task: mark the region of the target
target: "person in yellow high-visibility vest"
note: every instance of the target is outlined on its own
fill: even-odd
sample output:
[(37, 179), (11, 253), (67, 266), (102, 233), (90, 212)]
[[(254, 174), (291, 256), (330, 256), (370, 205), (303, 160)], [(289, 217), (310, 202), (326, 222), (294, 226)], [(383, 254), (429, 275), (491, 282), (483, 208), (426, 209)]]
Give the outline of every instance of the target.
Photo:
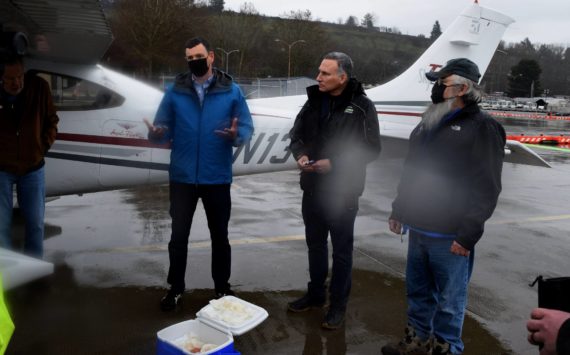
[(4, 295), (2, 278), (2, 274), (0, 274), (0, 355), (4, 354), (7, 348), (10, 339), (14, 331), (15, 327), (4, 301)]

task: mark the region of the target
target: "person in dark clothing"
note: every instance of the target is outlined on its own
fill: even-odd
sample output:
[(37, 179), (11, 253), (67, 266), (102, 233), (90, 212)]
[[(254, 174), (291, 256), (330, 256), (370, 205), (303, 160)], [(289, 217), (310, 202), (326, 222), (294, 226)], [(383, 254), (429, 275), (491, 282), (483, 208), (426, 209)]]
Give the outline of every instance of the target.
[(239, 146), (249, 141), (253, 133), (253, 122), (245, 99), (240, 89), (230, 76), (213, 67), (214, 53), (206, 40), (198, 37), (187, 41), (185, 51), (189, 71), (177, 76), (174, 85), (167, 90), (156, 114), (153, 124), (145, 121), (149, 129), (149, 140), (158, 143), (171, 142), (171, 155), (169, 171), (170, 187), (170, 214), (172, 218), (172, 234), (168, 247), (170, 264), (167, 281), (170, 285), (170, 289), (160, 302), (161, 310), (166, 311), (174, 309), (178, 304), (185, 289), (185, 276), (190, 228), (198, 200), (202, 199), (212, 240), (212, 256), (211, 269), (216, 298), (233, 294), (229, 282), (231, 271), (231, 249), (228, 238), (228, 226), (231, 209), (230, 187), (232, 180), (232, 146)]
[(301, 171), (300, 184), (303, 191), (302, 212), (308, 249), (310, 280), (307, 293), (299, 299), (288, 304), (288, 310), (300, 313), (314, 307), (323, 307), (326, 300), (326, 280), (328, 272), (328, 237), (329, 231), (333, 248), (333, 265), (329, 291), (330, 297), (330, 307), (322, 324), (323, 328), (334, 329), (339, 328), (343, 322), (351, 286), (354, 221), (357, 214), (359, 198), (364, 190), (366, 165), (377, 157), (381, 149), (378, 118), (374, 104), (367, 98), (361, 84), (352, 76), (353, 64), (349, 56), (339, 52), (333, 52), (324, 56), (319, 68), (318, 85), (307, 88), (308, 99), (298, 115), (290, 132), (291, 141), (290, 147)]
[(461, 354), (464, 348), (461, 338), (467, 295), (467, 288), (473, 265), (474, 247), (483, 234), (485, 220), (490, 218), (496, 206), (501, 187), (501, 175), (506, 139), (503, 127), (479, 108), (481, 90), (477, 84), (480, 74), (476, 64), (465, 58), (452, 59), (439, 71), (426, 74), (429, 80), (436, 81), (432, 89), (432, 103), (424, 113), (420, 123), (410, 135), (409, 150), (389, 221), (389, 227), (392, 232), (400, 234), (410, 231), (406, 273), (407, 300), (408, 304), (406, 334), (400, 343), (389, 344), (382, 348), (383, 354), (418, 354), (429, 353), (438, 354)]
[(0, 74), (2, 81), (0, 93), (0, 247), (12, 248), (11, 225), (13, 205), (13, 186), (16, 186), (18, 204), (25, 221), (24, 253), (39, 258), (43, 255), (45, 197), (45, 186), (44, 157), (56, 139), (58, 118), (48, 83), (41, 78), (30, 73), (26, 74), (22, 58), (13, 54), (3, 54), (0, 64)]
[(527, 322), (527, 330), (529, 331), (528, 342), (534, 345), (541, 345), (540, 355), (570, 355), (570, 313), (553, 309), (535, 308), (531, 313), (531, 318)]

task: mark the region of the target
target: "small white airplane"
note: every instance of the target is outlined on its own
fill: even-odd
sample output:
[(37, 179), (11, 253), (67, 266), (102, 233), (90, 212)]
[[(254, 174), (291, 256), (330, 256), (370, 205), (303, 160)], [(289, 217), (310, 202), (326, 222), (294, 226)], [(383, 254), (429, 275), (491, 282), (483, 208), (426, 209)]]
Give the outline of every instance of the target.
[[(0, 0), (0, 23), (3, 28), (3, 38), (10, 31), (24, 33), (28, 40), (27, 68), (49, 81), (60, 120), (57, 138), (46, 159), (46, 195), (51, 196), (77, 194), (142, 185), (168, 182), (169, 147), (151, 144), (146, 138), (147, 130), (142, 118), (153, 118), (163, 94), (159, 90), (97, 64), (113, 39), (110, 29), (98, 0), (41, 1), (27, 0)], [(383, 147), (395, 145), (397, 151), (405, 151), (407, 140), (429, 102), (431, 84), (424, 76), (425, 72), (441, 68), (450, 58), (467, 57), (477, 63), (482, 74), (485, 72), (504, 32), (512, 19), (498, 12), (480, 6), (475, 0), (447, 29), (408, 70), (390, 82), (367, 91), (367, 95), (375, 102), (380, 123)], [(293, 169), (297, 166), (287, 147), (289, 143), (288, 133), (298, 112), (306, 99), (305, 95), (249, 100), (248, 104), (254, 120), (255, 133), (251, 142), (234, 150), (234, 176)], [(539, 156), (519, 142), (507, 141), (507, 161), (534, 165), (549, 166)], [(0, 253), (0, 268), (4, 264)], [(9, 272), (3, 278), (10, 280)]]
[[(64, 2), (40, 2), (29, 0), (0, 0), (5, 30), (15, 20), (17, 27), (26, 27), (31, 44), (26, 66), (46, 79), (50, 84), (60, 120), (57, 139), (46, 160), (46, 191), (48, 196), (54, 196), (115, 189), (144, 184), (168, 182), (169, 147), (152, 145), (146, 140), (147, 130), (142, 118), (153, 118), (163, 93), (158, 90), (95, 63), (100, 59), (112, 41), (112, 35), (98, 0), (75, 0)], [(468, 7), (408, 70), (392, 81), (366, 92), (376, 105), (384, 144), (400, 144), (403, 149), (411, 131), (419, 122), (421, 114), (429, 102), (431, 85), (424, 76), (425, 72), (438, 69), (451, 58), (466, 57), (474, 61), (484, 73), (506, 28), (514, 20), (495, 11), (479, 6), (476, 2)], [(236, 149), (234, 156), (234, 175), (240, 175), (291, 169), (296, 165), (288, 150), (288, 133), (295, 117), (306, 99), (304, 95), (286, 97), (248, 100), (254, 120), (255, 135), (249, 144)], [(518, 142), (508, 141), (508, 160), (540, 165), (547, 165), (538, 156)]]

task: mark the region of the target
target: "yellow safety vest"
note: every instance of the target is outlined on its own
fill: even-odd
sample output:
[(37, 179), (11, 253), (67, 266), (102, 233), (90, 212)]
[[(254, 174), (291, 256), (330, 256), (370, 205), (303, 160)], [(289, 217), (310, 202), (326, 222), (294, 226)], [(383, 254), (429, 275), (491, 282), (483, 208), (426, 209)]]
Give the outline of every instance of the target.
[(0, 355), (4, 354), (8, 346), (9, 341), (14, 331), (15, 327), (4, 301), (4, 295), (2, 278), (2, 274), (0, 272)]

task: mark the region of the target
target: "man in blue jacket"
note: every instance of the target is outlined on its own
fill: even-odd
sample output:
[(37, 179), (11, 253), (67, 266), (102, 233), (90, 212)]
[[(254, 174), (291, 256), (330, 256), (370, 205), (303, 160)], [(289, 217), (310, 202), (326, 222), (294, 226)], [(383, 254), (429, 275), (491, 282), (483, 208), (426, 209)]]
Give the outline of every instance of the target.
[(157, 112), (153, 124), (147, 123), (149, 130), (149, 140), (158, 143), (171, 142), (171, 155), (169, 172), (170, 184), (170, 212), (172, 220), (172, 234), (168, 247), (170, 264), (167, 281), (170, 285), (169, 291), (160, 301), (162, 311), (172, 310), (177, 306), (185, 289), (185, 275), (190, 228), (198, 199), (202, 199), (208, 222), (212, 244), (212, 276), (214, 281), (216, 298), (233, 294), (229, 282), (231, 271), (231, 249), (228, 238), (228, 225), (231, 208), (230, 186), (232, 181), (232, 146), (238, 146), (248, 142), (253, 133), (252, 119), (242, 92), (229, 75), (213, 67), (214, 53), (206, 40), (198, 37), (187, 40), (185, 53), (190, 71), (178, 75), (173, 86), (167, 90)]

